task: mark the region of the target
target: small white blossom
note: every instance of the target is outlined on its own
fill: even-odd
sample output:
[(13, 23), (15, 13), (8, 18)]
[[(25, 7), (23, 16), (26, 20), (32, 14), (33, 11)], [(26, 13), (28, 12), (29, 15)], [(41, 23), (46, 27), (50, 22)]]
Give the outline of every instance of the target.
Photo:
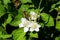
[(38, 23), (34, 22), (30, 22), (32, 23), (28, 26), (30, 26), (30, 30), (31, 32), (35, 31), (38, 32), (40, 27), (41, 27)]
[(23, 18), (21, 19), (22, 23), (19, 24), (20, 29), (22, 27), (24, 27), (24, 32), (27, 32), (29, 30), (29, 26), (27, 26), (31, 23), (25, 18)]
[(38, 15), (33, 11), (31, 11), (30, 14), (30, 16), (32, 20), (36, 20), (37, 19), (39, 15)]

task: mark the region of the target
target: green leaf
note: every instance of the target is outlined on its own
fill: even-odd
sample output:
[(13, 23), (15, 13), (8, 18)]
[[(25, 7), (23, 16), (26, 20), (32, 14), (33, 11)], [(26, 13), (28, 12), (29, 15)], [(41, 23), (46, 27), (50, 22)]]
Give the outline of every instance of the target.
[(52, 4), (50, 12), (54, 10), (54, 9), (58, 10), (57, 6), (58, 7), (57, 5), (60, 5), (60, 1), (56, 2), (58, 3)]
[(15, 27), (19, 25), (20, 21), (21, 20), (15, 20), (11, 23), (10, 24), (10, 25), (15, 26)]
[(31, 3), (33, 1), (29, 0), (19, 0), (23, 3), (27, 3), (27, 2)]
[(0, 35), (3, 34), (7, 34), (7, 33), (5, 29), (5, 28), (2, 27), (4, 26), (0, 26)]
[(46, 22), (44, 23), (47, 23), (49, 15), (45, 13), (41, 13), (42, 20)]
[(22, 12), (20, 12), (10, 24), (13, 26), (17, 26), (21, 23), (21, 19), (23, 16)]
[(20, 7), (19, 11), (27, 11), (29, 7), (29, 5), (21, 5), (21, 9)]
[(41, 17), (44, 22), (44, 24), (47, 24), (44, 26), (54, 26), (54, 21), (52, 17), (52, 16), (49, 15), (45, 13), (41, 13)]
[(56, 4), (58, 4), (56, 5), (60, 4), (60, 2), (59, 0)]
[(40, 13), (44, 8), (43, 6), (40, 10)]
[(32, 38), (38, 38), (38, 34), (36, 33), (32, 33), (31, 31), (30, 36)]
[(3, 5), (1, 3), (0, 6), (0, 17), (4, 15), (5, 14), (5, 10)]
[(13, 36), (11, 34), (7, 34), (7, 33), (3, 27), (1, 25), (0, 28), (0, 38), (9, 38)]
[(19, 8), (19, 12), (23, 12), (26, 11), (29, 15), (30, 11), (33, 11), (37, 13), (41, 10), (39, 9), (28, 9), (32, 6), (30, 5), (23, 5)]
[(52, 17), (50, 15), (49, 22), (45, 25), (48, 26), (54, 26), (54, 21)]
[(57, 16), (57, 19), (60, 19), (60, 16)]
[(25, 37), (25, 33), (23, 28), (19, 28), (21, 29), (17, 29), (12, 32), (13, 38), (15, 40), (26, 40)]
[(0, 40), (6, 40), (8, 39), (4, 39), (0, 38)]
[(12, 19), (11, 14), (8, 14), (8, 17), (6, 21), (2, 24), (4, 28), (5, 26), (6, 28), (6, 25), (10, 23)]
[(26, 11), (29, 15), (30, 12), (29, 7), (31, 6), (27, 5), (23, 5), (19, 8), (18, 12), (20, 12), (18, 13), (24, 16), (24, 11)]
[(55, 40), (60, 40), (60, 36), (58, 37), (56, 37)]
[(53, 4), (51, 7), (51, 9), (55, 8), (56, 6), (56, 4)]
[(58, 3), (52, 4), (51, 9), (55, 8), (57, 5), (60, 5), (60, 1), (56, 2)]
[(4, 30), (2, 26), (0, 26), (0, 31), (3, 31)]
[(60, 7), (59, 9), (60, 6), (54, 9), (57, 10), (58, 14), (60, 14)]
[(56, 24), (56, 30), (57, 28), (60, 32), (60, 21), (57, 21)]
[(3, 0), (3, 1), (6, 6), (9, 2), (10, 4), (10, 0)]
[(9, 23), (10, 23), (12, 19), (11, 14), (9, 14), (6, 22)]
[(0, 37), (1, 38), (9, 38), (13, 36), (9, 34), (3, 35), (5, 34), (1, 34)]
[(39, 9), (31, 9), (27, 11), (30, 11), (28, 12), (33, 11), (38, 14), (38, 12), (41, 10)]
[(19, 8), (18, 13), (18, 14), (10, 24), (13, 26), (18, 26), (21, 22), (21, 18), (25, 17), (24, 16), (24, 13), (21, 8), (20, 10)]
[(4, 5), (5, 8), (9, 10), (8, 6), (10, 5)]
[(2, 33), (2, 31), (0, 31), (0, 36)]

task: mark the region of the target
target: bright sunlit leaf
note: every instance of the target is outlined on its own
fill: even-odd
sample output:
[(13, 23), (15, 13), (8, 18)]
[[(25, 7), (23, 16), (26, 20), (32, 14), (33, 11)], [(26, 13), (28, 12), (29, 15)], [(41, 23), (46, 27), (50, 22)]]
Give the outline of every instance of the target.
[(15, 40), (26, 40), (25, 35), (24, 29), (22, 28), (18, 29), (17, 29), (12, 32), (13, 38)]
[(18, 9), (22, 11), (27, 11), (29, 7), (29, 5), (21, 5), (21, 8)]
[(60, 21), (57, 21), (56, 24), (56, 30), (57, 28), (60, 32)]
[(31, 31), (30, 36), (32, 38), (38, 38), (38, 34), (36, 33), (32, 33)]
[(56, 6), (56, 4), (54, 4), (50, 7), (53, 8), (57, 7)]
[(49, 15), (45, 13), (41, 13), (42, 20), (43, 20), (46, 25), (44, 26), (54, 26), (54, 21), (52, 17), (52, 16)]
[(7, 23), (10, 23), (12, 19), (11, 14), (8, 15)]

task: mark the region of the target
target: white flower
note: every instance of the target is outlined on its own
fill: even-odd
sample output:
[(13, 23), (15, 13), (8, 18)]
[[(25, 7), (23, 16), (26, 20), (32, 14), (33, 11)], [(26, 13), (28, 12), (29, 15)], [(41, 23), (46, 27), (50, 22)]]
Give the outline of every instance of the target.
[[(26, 19), (27, 18), (22, 18), (21, 21), (20, 25), (19, 23), (19, 28), (24, 27), (24, 32), (28, 32), (29, 31), (33, 32), (34, 31), (38, 32), (40, 27), (41, 27), (36, 21), (32, 21), (32, 22)], [(30, 28), (30, 29), (29, 30), (29, 28)]]
[(22, 27), (24, 27), (24, 32), (27, 32), (29, 30), (29, 26), (27, 26), (31, 23), (25, 18), (23, 18), (21, 19), (22, 23), (19, 24), (20, 29)]
[(30, 26), (29, 24), (30, 30), (31, 32), (35, 31), (38, 32), (40, 27), (41, 27), (38, 23), (34, 22), (31, 22)]
[(40, 16), (38, 15), (33, 11), (31, 11), (30, 14), (30, 16), (32, 20), (35, 20)]

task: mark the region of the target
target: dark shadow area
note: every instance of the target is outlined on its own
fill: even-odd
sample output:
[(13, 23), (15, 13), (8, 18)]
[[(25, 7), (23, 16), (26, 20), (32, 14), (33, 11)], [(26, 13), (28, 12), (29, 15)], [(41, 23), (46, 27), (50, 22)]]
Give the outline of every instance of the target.
[(37, 9), (39, 6), (39, 4), (40, 0), (36, 1), (38, 0), (31, 0), (32, 2), (35, 6)]
[(58, 13), (57, 10), (54, 9), (51, 13), (50, 11), (50, 15), (54, 18), (56, 18)]
[(56, 22), (57, 14), (58, 14), (57, 10), (54, 9), (51, 13), (50, 11), (50, 15), (54, 18), (54, 26), (56, 26)]
[(56, 37), (60, 35), (60, 32), (55, 29), (55, 27), (51, 27), (49, 28), (45, 26), (44, 28), (40, 28), (40, 31), (38, 32), (38, 36), (40, 40), (55, 40), (55, 36)]
[(8, 34), (11, 34), (13, 30), (18, 29), (20, 27), (16, 27), (9, 25), (11, 24), (7, 24), (6, 26), (6, 30)]
[(1, 15), (0, 22), (0, 27), (3, 22), (4, 24), (4, 21), (8, 18), (8, 14), (7, 13), (5, 14), (2, 16)]
[(13, 3), (8, 3), (8, 7), (7, 11), (15, 17), (18, 13), (18, 10), (15, 8)]

